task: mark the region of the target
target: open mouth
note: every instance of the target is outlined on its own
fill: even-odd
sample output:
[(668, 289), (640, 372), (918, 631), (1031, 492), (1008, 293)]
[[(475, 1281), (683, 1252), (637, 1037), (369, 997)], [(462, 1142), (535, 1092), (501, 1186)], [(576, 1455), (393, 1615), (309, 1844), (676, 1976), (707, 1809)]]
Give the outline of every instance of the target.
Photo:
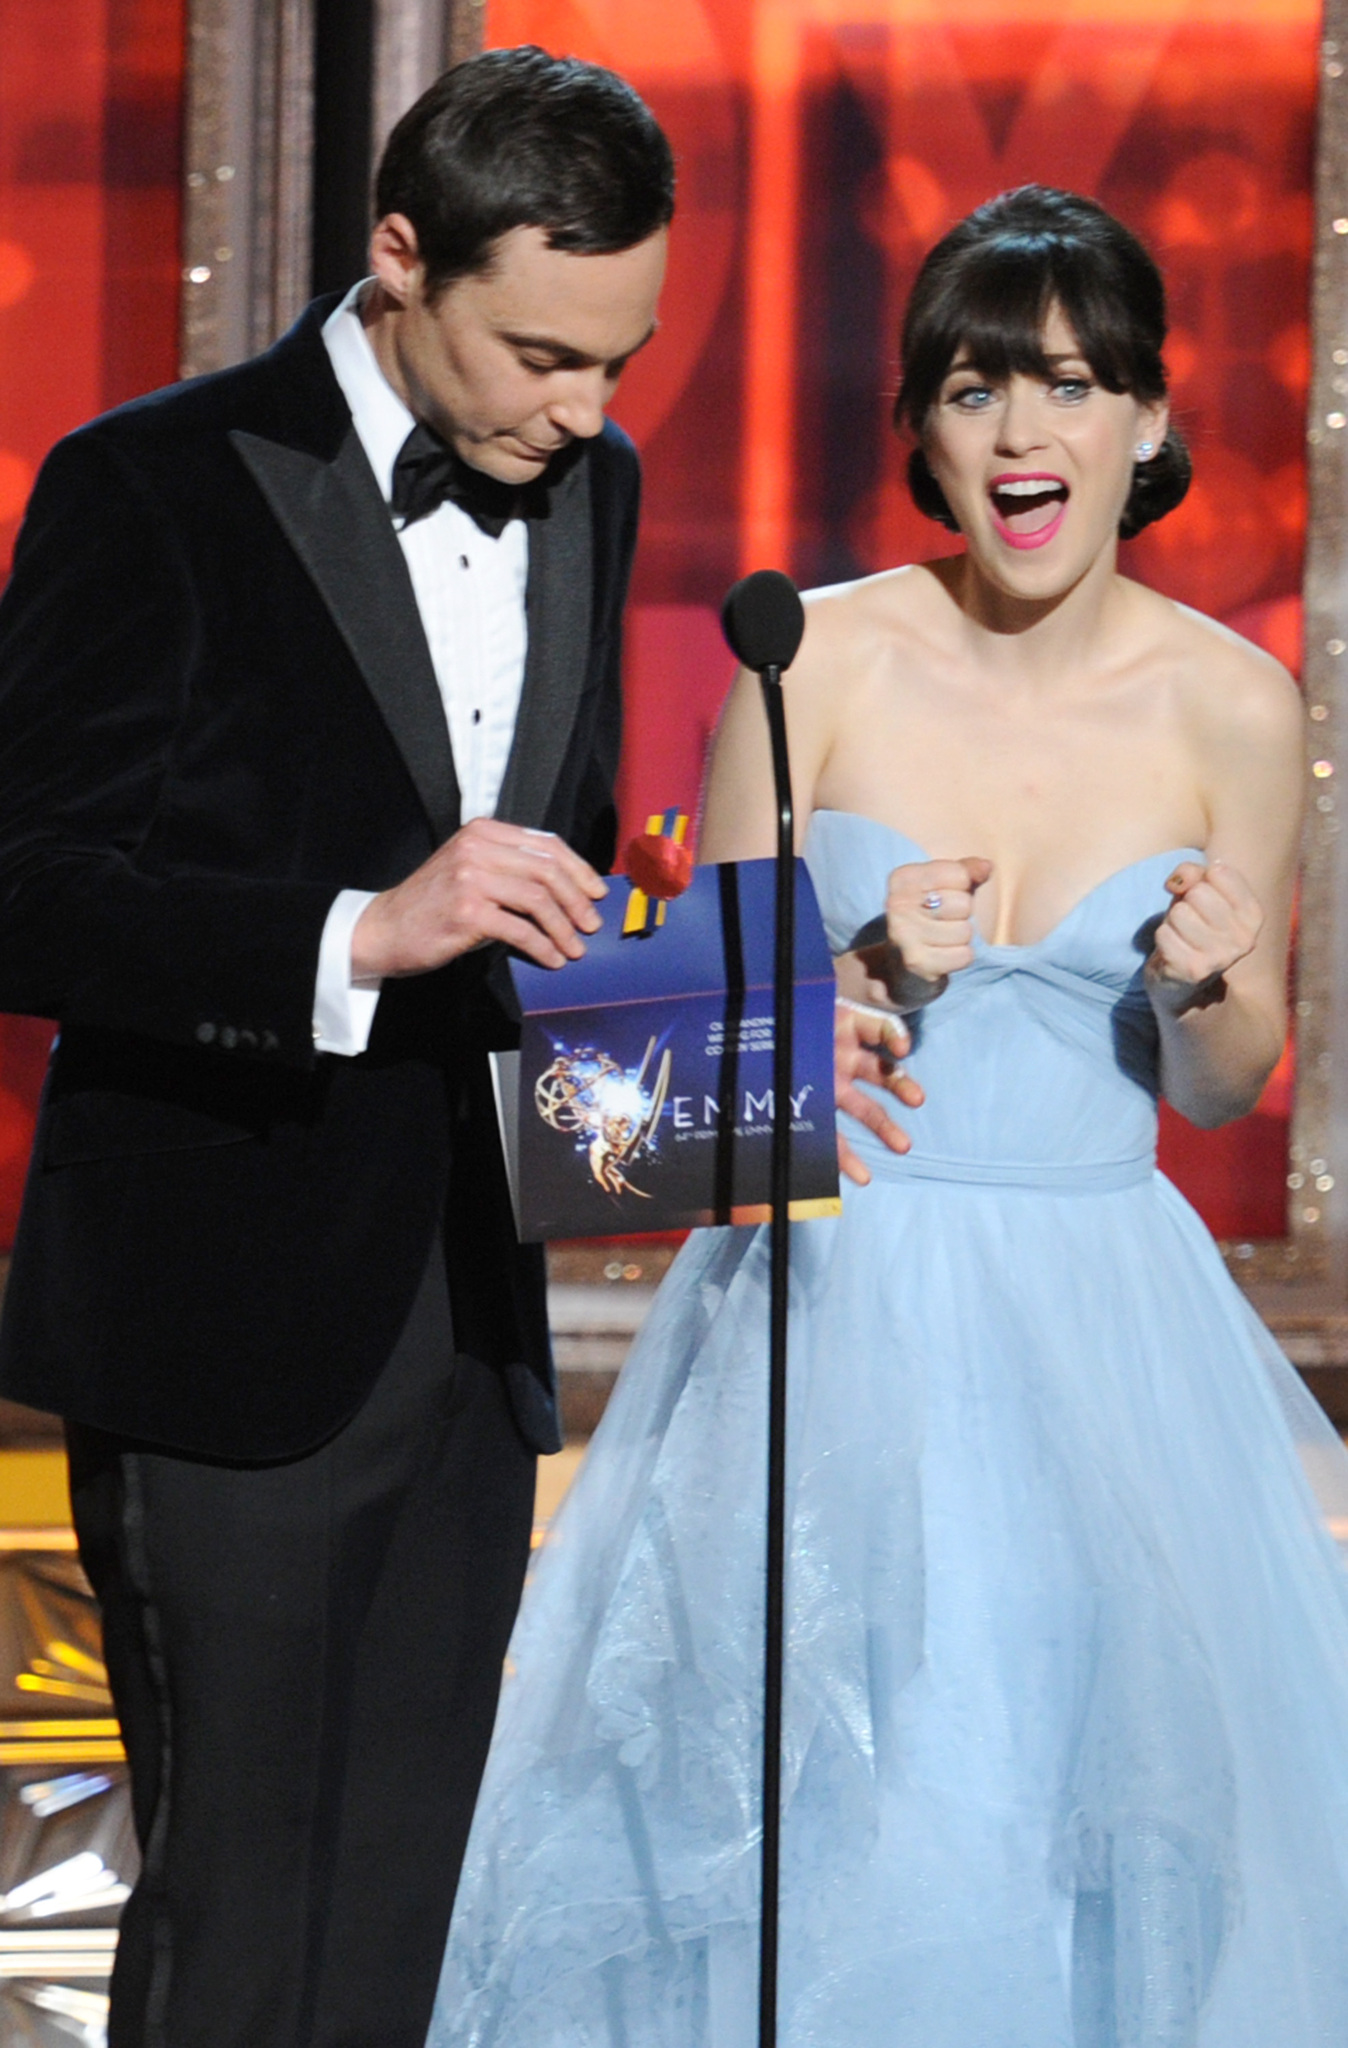
[(1068, 485), (1061, 477), (1047, 474), (1029, 475), (1004, 474), (993, 479), (989, 487), (989, 496), (996, 525), (1003, 539), (1017, 547), (1036, 547), (1044, 544), (1053, 537), (1061, 523), (1070, 493)]

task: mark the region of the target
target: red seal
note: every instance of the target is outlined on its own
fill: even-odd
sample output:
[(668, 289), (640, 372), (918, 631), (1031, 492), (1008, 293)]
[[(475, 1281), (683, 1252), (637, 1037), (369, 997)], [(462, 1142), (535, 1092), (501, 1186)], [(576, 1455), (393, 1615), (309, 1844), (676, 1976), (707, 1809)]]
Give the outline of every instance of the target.
[(627, 846), (624, 865), (626, 874), (635, 886), (653, 900), (670, 900), (681, 894), (691, 881), (694, 866), (691, 850), (668, 836), (652, 833), (644, 833), (633, 838)]

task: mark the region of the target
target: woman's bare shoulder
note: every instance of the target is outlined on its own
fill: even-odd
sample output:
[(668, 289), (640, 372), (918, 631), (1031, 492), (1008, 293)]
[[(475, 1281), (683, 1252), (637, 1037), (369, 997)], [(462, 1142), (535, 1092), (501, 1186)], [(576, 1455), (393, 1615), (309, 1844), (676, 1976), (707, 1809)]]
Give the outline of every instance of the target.
[(1159, 654), (1177, 678), (1183, 715), (1205, 737), (1240, 746), (1299, 745), (1304, 715), (1300, 689), (1284, 665), (1264, 649), (1221, 622), (1193, 608), (1136, 585), (1144, 600), (1148, 631), (1155, 635)]
[(807, 628), (798, 664), (810, 674), (826, 672), (835, 677), (840, 660), (852, 675), (863, 670), (868, 656), (882, 654), (931, 635), (941, 612), (949, 608), (950, 601), (927, 565), (911, 564), (803, 593)]

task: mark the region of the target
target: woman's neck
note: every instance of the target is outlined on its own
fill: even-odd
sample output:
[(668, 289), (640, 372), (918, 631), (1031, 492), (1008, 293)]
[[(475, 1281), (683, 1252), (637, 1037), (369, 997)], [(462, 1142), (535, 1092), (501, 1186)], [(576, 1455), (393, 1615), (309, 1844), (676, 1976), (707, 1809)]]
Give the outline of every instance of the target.
[(1116, 547), (1101, 552), (1075, 584), (1049, 598), (1034, 599), (1011, 593), (991, 581), (969, 553), (941, 563), (941, 579), (959, 614), (958, 628), (972, 658), (1010, 683), (1020, 682), (1037, 691), (1052, 688), (1091, 667), (1116, 616), (1122, 589), (1116, 566)]

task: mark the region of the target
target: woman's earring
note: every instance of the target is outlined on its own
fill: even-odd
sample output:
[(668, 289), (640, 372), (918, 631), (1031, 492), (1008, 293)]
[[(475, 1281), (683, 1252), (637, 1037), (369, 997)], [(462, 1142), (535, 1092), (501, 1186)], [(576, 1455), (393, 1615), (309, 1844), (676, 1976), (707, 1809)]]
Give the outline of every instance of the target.
[(1148, 460), (1154, 454), (1154, 444), (1148, 440), (1137, 445), (1136, 454), (1136, 460), (1140, 462)]

